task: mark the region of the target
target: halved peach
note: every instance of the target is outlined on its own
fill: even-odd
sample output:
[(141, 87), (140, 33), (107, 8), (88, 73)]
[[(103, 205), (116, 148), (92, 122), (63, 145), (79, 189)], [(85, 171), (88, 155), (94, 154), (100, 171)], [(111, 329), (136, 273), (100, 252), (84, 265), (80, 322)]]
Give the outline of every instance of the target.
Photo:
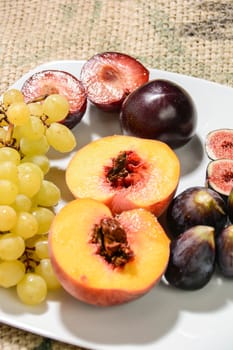
[(51, 261), (55, 272), (60, 282), (66, 291), (79, 300), (93, 305), (108, 306), (131, 301), (145, 294), (158, 282), (166, 269), (169, 257), (170, 245), (169, 239), (153, 214), (143, 209), (136, 209), (124, 212), (114, 217), (109, 208), (104, 204), (93, 199), (84, 198), (74, 200), (65, 205), (56, 216), (51, 226), (49, 237), (49, 246)]
[(66, 172), (66, 182), (70, 190), (76, 198), (82, 198), (89, 197), (100, 201), (109, 206), (113, 213), (119, 213), (125, 210), (136, 208), (144, 208), (159, 216), (164, 212), (174, 195), (178, 184), (180, 173), (180, 162), (173, 150), (166, 144), (160, 141), (144, 139), (130, 136), (120, 135), (114, 135), (101, 138), (88, 144), (79, 150), (73, 157), (68, 165)]

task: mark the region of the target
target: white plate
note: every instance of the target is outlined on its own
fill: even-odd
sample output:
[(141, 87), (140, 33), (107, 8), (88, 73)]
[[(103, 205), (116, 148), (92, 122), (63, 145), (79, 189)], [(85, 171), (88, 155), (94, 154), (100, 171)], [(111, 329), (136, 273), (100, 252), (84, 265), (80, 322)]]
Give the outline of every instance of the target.
[[(183, 292), (161, 284), (157, 286), (149, 293), (136, 301), (119, 306), (107, 308), (100, 308), (89, 306), (74, 299), (62, 291), (50, 295), (47, 303), (37, 307), (28, 307), (20, 303), (15, 295), (15, 291), (0, 289), (0, 322), (48, 337), (79, 346), (97, 350), (141, 350), (196, 349), (233, 350), (233, 283), (216, 275), (205, 288), (194, 292)], [(203, 80), (167, 72), (150, 69), (150, 78), (166, 78), (178, 83), (186, 89), (192, 96), (197, 107), (198, 117), (197, 133), (191, 142), (177, 151), (182, 163), (182, 174), (178, 192), (190, 186), (204, 184), (206, 166), (208, 161), (203, 148), (205, 137), (210, 130), (222, 127), (233, 127), (233, 89)], [(74, 130), (80, 147), (95, 138), (120, 132), (116, 116), (102, 113), (89, 105), (88, 109), (82, 121)], [(22, 84), (33, 72), (52, 68), (65, 70), (78, 77), (84, 61), (57, 61), (42, 65), (22, 77), (14, 86), (20, 88)], [(69, 157), (55, 157), (51, 154), (53, 168), (51, 172), (55, 181), (62, 187), (64, 172)], [(63, 184), (62, 193), (64, 201), (71, 198)]]

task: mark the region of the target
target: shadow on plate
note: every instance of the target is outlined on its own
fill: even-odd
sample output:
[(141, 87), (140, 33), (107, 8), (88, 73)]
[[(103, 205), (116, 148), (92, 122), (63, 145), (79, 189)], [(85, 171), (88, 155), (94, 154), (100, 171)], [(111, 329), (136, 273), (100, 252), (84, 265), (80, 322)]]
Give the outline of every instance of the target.
[[(95, 344), (95, 350), (101, 345), (122, 346), (127, 344), (141, 346), (150, 345), (157, 342), (174, 331), (181, 313), (202, 314), (210, 314), (214, 317), (213, 313), (227, 306), (227, 301), (232, 298), (232, 290), (229, 285), (220, 282), (218, 278), (213, 278), (206, 287), (198, 291), (188, 292), (176, 290), (162, 282), (146, 295), (137, 300), (127, 304), (105, 308), (100, 308), (84, 304), (72, 298), (68, 298), (66, 303), (60, 304), (60, 316), (65, 328), (75, 336), (87, 342)], [(190, 328), (190, 334), (192, 334), (192, 324), (185, 326)]]

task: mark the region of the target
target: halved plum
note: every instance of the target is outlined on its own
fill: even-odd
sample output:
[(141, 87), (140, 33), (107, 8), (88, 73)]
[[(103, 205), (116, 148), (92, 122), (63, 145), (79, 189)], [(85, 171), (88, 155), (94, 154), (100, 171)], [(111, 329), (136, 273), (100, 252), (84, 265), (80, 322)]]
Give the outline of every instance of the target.
[(25, 81), (21, 89), (24, 96), (25, 102), (28, 103), (45, 99), (48, 95), (55, 94), (60, 94), (66, 97), (68, 100), (70, 108), (67, 117), (60, 122), (62, 123), (71, 129), (80, 122), (86, 110), (87, 102), (87, 96), (83, 85), (81, 81), (77, 78), (71, 74), (67, 72), (59, 70), (43, 70), (35, 73)]
[(87, 92), (88, 99), (99, 108), (105, 111), (118, 111), (127, 95), (143, 84), (147, 82), (149, 78), (149, 72), (145, 66), (133, 57), (119, 52), (106, 52), (102, 53), (99, 53), (90, 58), (82, 67), (80, 78)]

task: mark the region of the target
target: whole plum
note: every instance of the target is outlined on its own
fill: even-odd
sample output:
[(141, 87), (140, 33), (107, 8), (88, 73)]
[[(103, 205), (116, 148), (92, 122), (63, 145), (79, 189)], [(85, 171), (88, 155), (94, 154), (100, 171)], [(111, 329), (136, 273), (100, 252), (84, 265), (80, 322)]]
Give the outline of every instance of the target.
[(128, 95), (122, 106), (120, 114), (120, 121), (122, 132), (129, 135), (145, 138), (161, 140), (173, 148), (177, 148), (182, 146), (188, 142), (193, 136), (196, 130), (197, 118), (196, 109), (193, 101), (190, 95), (182, 88), (175, 83), (167, 80), (157, 79), (144, 84)]

